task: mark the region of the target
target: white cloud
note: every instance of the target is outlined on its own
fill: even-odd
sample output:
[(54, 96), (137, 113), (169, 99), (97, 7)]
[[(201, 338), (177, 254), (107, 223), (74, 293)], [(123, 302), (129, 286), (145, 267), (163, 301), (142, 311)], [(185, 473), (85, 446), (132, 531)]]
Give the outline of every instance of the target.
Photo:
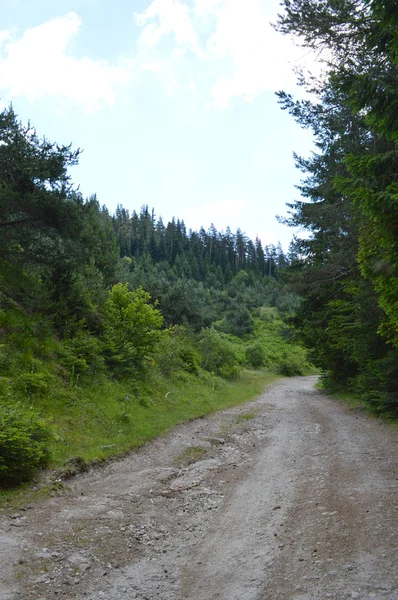
[(225, 0), (194, 0), (195, 11), (198, 15), (206, 17), (207, 15), (215, 12), (220, 6), (224, 4)]
[(134, 15), (141, 30), (138, 40), (138, 52), (135, 57), (122, 59), (115, 63), (73, 55), (73, 42), (82, 31), (82, 21), (75, 11), (53, 19), (19, 34), (13, 29), (0, 31), (0, 88), (2, 100), (6, 103), (17, 97), (28, 97), (32, 103), (47, 96), (58, 100), (54, 105), (55, 111), (62, 108), (61, 99), (66, 99), (89, 112), (113, 105), (119, 87), (135, 79), (140, 72), (151, 71), (161, 80), (167, 93), (172, 96), (181, 90), (203, 97), (209, 107), (224, 109), (237, 101), (250, 101), (265, 91), (289, 88), (294, 80), (291, 61), (300, 51), (285, 37), (274, 32), (268, 20), (276, 20), (279, 0), (148, 0), (147, 9)]
[(140, 39), (141, 59), (144, 63), (150, 56), (152, 61), (165, 60), (165, 50), (161, 43), (165, 37), (171, 37), (174, 42), (172, 49), (168, 51), (168, 62), (181, 71), (180, 63), (176, 59), (176, 53), (181, 61), (182, 56), (190, 62), (193, 54), (200, 62), (195, 64), (197, 71), (206, 71), (207, 76), (211, 79), (208, 105), (222, 109), (226, 108), (235, 100), (250, 101), (258, 95), (267, 90), (274, 91), (291, 85), (295, 79), (292, 70), (293, 57), (297, 56), (297, 47), (287, 38), (274, 31), (269, 21), (276, 20), (278, 8), (278, 0), (194, 0), (190, 6), (179, 0), (153, 0), (147, 9), (143, 13), (135, 15), (136, 21), (143, 29)]
[(84, 57), (79, 59), (67, 53), (67, 47), (80, 30), (82, 25), (80, 17), (74, 11), (68, 14), (48, 21), (36, 27), (26, 30), (20, 38), (15, 40), (15, 31), (0, 31), (0, 87), (7, 92), (10, 98), (21, 96), (28, 97), (32, 102), (45, 96), (65, 97), (83, 108), (88, 112), (96, 110), (105, 105), (111, 106), (115, 99), (115, 87), (128, 79), (128, 71), (126, 67), (113, 66), (104, 61), (99, 61)]
[(144, 28), (139, 40), (139, 46), (143, 49), (151, 49), (155, 47), (164, 36), (170, 35), (174, 37), (176, 45), (183, 48), (189, 49), (195, 52), (199, 52), (198, 37), (191, 20), (189, 7), (178, 0), (153, 0), (145, 12), (135, 14), (135, 19), (138, 25)]
[(155, 73), (164, 86), (167, 94), (172, 97), (182, 87), (191, 92), (195, 90), (195, 77), (191, 72), (188, 62), (185, 58), (187, 54), (191, 56), (201, 56), (200, 39), (192, 21), (192, 10), (185, 4), (178, 0), (152, 0), (147, 9), (141, 13), (134, 13), (135, 22), (143, 29), (137, 41), (139, 50), (136, 60), (136, 66), (137, 72), (148, 71)]
[(13, 29), (8, 29), (10, 30), (6, 30), (0, 31), (0, 49), (8, 40), (12, 39), (12, 38), (14, 31)]
[(228, 76), (220, 75), (214, 85), (212, 91), (213, 104), (220, 108), (228, 107), (234, 98), (250, 101), (259, 94), (267, 90), (274, 91), (292, 82), (292, 68), (289, 62), (293, 54), (293, 48), (288, 39), (281, 36), (275, 32), (269, 23), (269, 16), (265, 13), (265, 0), (226, 0), (222, 5), (216, 8), (217, 26), (208, 43), (208, 51), (210, 55), (220, 59), (229, 58), (233, 64), (232, 74)]

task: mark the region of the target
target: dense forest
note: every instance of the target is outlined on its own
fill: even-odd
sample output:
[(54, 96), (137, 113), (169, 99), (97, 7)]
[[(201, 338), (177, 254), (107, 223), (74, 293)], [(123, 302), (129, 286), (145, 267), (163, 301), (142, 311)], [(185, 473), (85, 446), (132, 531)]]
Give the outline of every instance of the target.
[[(30, 124), (22, 124), (11, 107), (0, 113), (0, 333), (0, 479), (8, 485), (31, 477), (36, 467), (48, 463), (51, 452), (56, 465), (71, 459), (80, 464), (126, 450), (180, 420), (197, 416), (216, 408), (215, 399), (224, 394), (224, 401), (241, 401), (256, 393), (248, 384), (248, 374), (263, 369), (287, 375), (300, 374), (309, 369), (305, 351), (294, 339), (293, 329), (282, 318), (295, 312), (301, 300), (280, 278), (290, 261), (281, 248), (248, 239), (242, 231), (187, 231), (183, 221), (172, 219), (167, 225), (146, 206), (131, 212), (119, 205), (114, 216), (93, 196), (85, 200), (71, 180), (70, 170), (78, 161), (80, 151), (41, 139)], [(151, 432), (142, 430), (150, 422)]]
[(317, 149), (310, 158), (296, 157), (297, 166), (306, 176), (300, 187), (302, 199), (290, 204), (288, 224), (305, 229), (309, 237), (295, 240), (294, 250), (298, 260), (291, 274), (292, 284), (303, 300), (295, 317), (295, 323), (316, 364), (326, 372), (326, 385), (351, 390), (367, 400), (382, 414), (397, 414), (398, 408), (398, 54), (398, 13), (396, 0), (283, 0), (284, 11), (276, 27), (280, 32), (295, 35), (299, 44), (315, 52), (322, 61), (324, 72), (316, 77), (305, 71), (300, 73), (300, 83), (309, 96), (299, 101), (283, 91), (278, 94), (282, 108), (288, 110), (300, 125), (313, 131)]

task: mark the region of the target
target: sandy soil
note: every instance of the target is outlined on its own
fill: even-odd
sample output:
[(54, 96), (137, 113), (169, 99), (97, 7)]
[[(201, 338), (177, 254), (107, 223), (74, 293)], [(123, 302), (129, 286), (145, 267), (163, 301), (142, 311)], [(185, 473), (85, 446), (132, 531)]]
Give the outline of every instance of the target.
[[(382, 423), (349, 410), (314, 389), (315, 377), (280, 380), (255, 402), (177, 427), (173, 432), (123, 459), (70, 480), (68, 489), (31, 507), (0, 517), (0, 600), (88, 599), (93, 600), (313, 600), (357, 598), (398, 600), (398, 433)], [(187, 465), (190, 451), (197, 460)]]

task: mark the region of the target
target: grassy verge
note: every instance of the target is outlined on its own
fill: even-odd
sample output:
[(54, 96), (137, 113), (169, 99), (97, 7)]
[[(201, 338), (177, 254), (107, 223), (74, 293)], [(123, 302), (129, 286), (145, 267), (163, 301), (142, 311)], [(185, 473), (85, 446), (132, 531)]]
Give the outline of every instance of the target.
[[(207, 374), (197, 377), (187, 375), (174, 379), (154, 375), (149, 386), (139, 392), (131, 386), (106, 379), (88, 387), (78, 386), (72, 395), (59, 396), (56, 400), (50, 397), (40, 400), (32, 400), (54, 425), (56, 435), (50, 446), (52, 457), (50, 469), (60, 469), (63, 476), (73, 475), (76, 471), (83, 470), (91, 463), (101, 462), (124, 454), (165, 433), (177, 424), (252, 400), (269, 384), (278, 378), (276, 374), (263, 370), (244, 370), (235, 380), (227, 381)], [(17, 490), (0, 490), (0, 505), (33, 499), (37, 496), (53, 491), (60, 483), (41, 488), (34, 481), (33, 485), (25, 485)]]
[(96, 460), (118, 455), (137, 447), (167, 431), (175, 425), (210, 413), (248, 401), (260, 393), (268, 383), (276, 379), (275, 374), (264, 371), (243, 371), (239, 377), (231, 381), (227, 381), (212, 377), (197, 378), (188, 376), (174, 380), (157, 376), (145, 393), (137, 394), (127, 386), (108, 381), (87, 391), (84, 398), (79, 398), (75, 406), (57, 407), (57, 412), (52, 415), (58, 424), (58, 438), (53, 443), (52, 451), (53, 459), (53, 466), (60, 466), (68, 459), (78, 456), (87, 461)]
[(352, 392), (348, 392), (345, 390), (337, 390), (334, 388), (329, 388), (323, 384), (322, 380), (320, 379), (317, 385), (318, 389), (323, 390), (331, 398), (345, 405), (350, 411), (361, 411), (374, 418), (381, 419), (389, 424), (398, 430), (398, 418), (389, 417), (380, 413), (371, 402), (369, 402), (360, 395)]

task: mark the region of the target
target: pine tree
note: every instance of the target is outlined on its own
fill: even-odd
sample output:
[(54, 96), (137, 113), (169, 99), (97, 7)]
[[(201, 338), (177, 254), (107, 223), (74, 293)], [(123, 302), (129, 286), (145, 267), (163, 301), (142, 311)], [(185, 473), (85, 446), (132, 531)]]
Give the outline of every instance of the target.
[[(315, 94), (315, 100), (295, 103), (288, 94), (279, 93), (281, 102), (303, 126), (312, 128), (320, 152), (309, 160), (297, 159), (298, 166), (309, 174), (300, 191), (311, 203), (299, 201), (290, 205), (292, 215), (289, 221), (307, 229), (311, 237), (295, 242), (296, 253), (304, 259), (302, 285), (305, 300), (301, 309), (300, 326), (310, 344), (317, 343), (321, 363), (325, 365), (329, 355), (329, 370), (334, 378), (348, 380), (371, 397), (383, 410), (398, 410), (398, 394), (396, 383), (398, 372), (396, 353), (388, 343), (398, 347), (398, 190), (396, 179), (398, 164), (398, 26), (398, 13), (395, 1), (387, 0), (316, 0), (284, 0), (285, 13), (280, 17), (278, 28), (283, 32), (297, 34), (305, 45), (323, 54), (327, 69), (325, 77), (320, 82), (303, 75), (300, 82)], [(339, 328), (343, 333), (339, 338), (336, 333)]]

